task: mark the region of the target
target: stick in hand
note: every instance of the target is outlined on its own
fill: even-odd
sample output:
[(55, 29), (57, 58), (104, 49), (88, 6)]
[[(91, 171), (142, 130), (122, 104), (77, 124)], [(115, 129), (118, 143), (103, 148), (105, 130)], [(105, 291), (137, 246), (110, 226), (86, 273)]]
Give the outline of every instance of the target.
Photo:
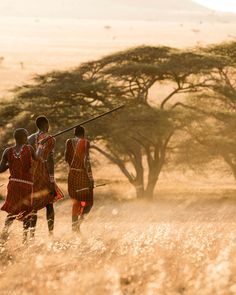
[[(92, 189), (88, 187), (84, 188), (81, 189), (75, 191), (77, 192), (80, 192)], [(96, 188), (101, 187), (107, 185), (105, 184), (97, 184), (99, 185), (95, 185), (94, 188)]]

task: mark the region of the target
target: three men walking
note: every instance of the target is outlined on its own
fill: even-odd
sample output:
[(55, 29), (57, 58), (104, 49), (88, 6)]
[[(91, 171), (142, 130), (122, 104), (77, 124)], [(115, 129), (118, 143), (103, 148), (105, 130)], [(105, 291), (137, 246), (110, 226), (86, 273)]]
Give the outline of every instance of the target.
[[(26, 239), (29, 231), (30, 237), (34, 238), (37, 219), (37, 211), (45, 207), (49, 234), (52, 235), (54, 227), (54, 210), (53, 203), (58, 200), (64, 197), (62, 192), (55, 182), (54, 175), (54, 156), (55, 138), (48, 134), (49, 128), (49, 120), (44, 116), (39, 116), (35, 122), (38, 131), (28, 137), (28, 132), (24, 129), (16, 129), (14, 133), (15, 145), (5, 150), (0, 163), (0, 173), (9, 169), (10, 173), (7, 196), (4, 204), (1, 209), (8, 213), (2, 233), (2, 237), (6, 239), (8, 235), (9, 228), (15, 219), (23, 220), (23, 243)], [(72, 201), (72, 229), (78, 233), (85, 214), (89, 213), (93, 205), (93, 180), (89, 156), (89, 141), (84, 138), (85, 132), (83, 126), (77, 126), (74, 131), (75, 137), (68, 140), (66, 144), (65, 159), (69, 165), (68, 186), (68, 191)], [(82, 188), (83, 192), (77, 192)]]

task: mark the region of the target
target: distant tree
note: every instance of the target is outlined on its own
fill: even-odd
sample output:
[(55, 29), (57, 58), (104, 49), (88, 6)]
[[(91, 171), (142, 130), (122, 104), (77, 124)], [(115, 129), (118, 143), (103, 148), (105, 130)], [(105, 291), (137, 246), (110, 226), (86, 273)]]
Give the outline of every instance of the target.
[[(204, 52), (200, 53), (196, 51), (183, 51), (163, 46), (159, 47), (144, 46), (113, 54), (96, 61), (83, 64), (75, 70), (68, 72), (54, 72), (35, 77), (35, 83), (31, 85), (26, 85), (15, 90), (16, 95), (14, 100), (6, 105), (2, 104), (0, 108), (0, 122), (5, 132), (1, 140), (5, 142), (9, 137), (9, 131), (5, 128), (10, 120), (14, 126), (21, 124), (32, 131), (35, 116), (43, 113), (50, 118), (53, 130), (57, 130), (104, 111), (122, 103), (126, 104), (125, 110), (113, 116), (99, 120), (94, 124), (88, 127), (90, 136), (94, 143), (92, 147), (98, 151), (119, 167), (122, 172), (136, 189), (137, 197), (153, 197), (154, 189), (161, 171), (170, 158), (173, 150), (173, 145), (176, 135), (188, 122), (184, 112), (175, 105), (183, 100), (183, 95), (187, 93), (194, 93), (200, 89), (207, 87), (208, 81), (207, 73), (215, 67), (215, 58)], [(65, 136), (58, 139), (58, 157), (62, 156)], [(156, 103), (152, 103), (150, 96), (151, 89), (157, 93)], [(168, 94), (161, 95), (163, 86), (168, 85)]]
[(217, 45), (213, 45), (206, 48), (200, 48), (200, 51), (208, 55), (210, 59), (215, 58), (215, 63), (214, 70), (210, 70), (205, 76), (208, 81), (207, 87), (198, 92), (197, 95), (189, 97), (185, 104), (179, 104), (179, 106), (184, 108), (190, 112), (193, 119), (186, 130), (186, 140), (182, 142), (178, 162), (183, 163), (186, 161), (194, 167), (198, 167), (200, 163), (205, 164), (217, 159), (223, 159), (236, 179), (236, 138), (235, 134), (236, 126), (236, 42), (230, 42)]

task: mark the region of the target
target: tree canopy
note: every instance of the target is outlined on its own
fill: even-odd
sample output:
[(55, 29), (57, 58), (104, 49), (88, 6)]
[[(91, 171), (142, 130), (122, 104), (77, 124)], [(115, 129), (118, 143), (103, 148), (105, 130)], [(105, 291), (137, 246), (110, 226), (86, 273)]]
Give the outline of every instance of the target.
[[(51, 72), (44, 75), (36, 76), (33, 83), (15, 89), (15, 98), (10, 102), (0, 104), (0, 122), (3, 133), (1, 140), (2, 146), (11, 139), (12, 127), (25, 126), (31, 133), (34, 128), (34, 120), (37, 115), (43, 114), (49, 117), (53, 131), (55, 131), (108, 110), (122, 103), (126, 105), (125, 109), (112, 116), (101, 119), (87, 127), (93, 148), (105, 156), (118, 167), (136, 189), (138, 197), (152, 197), (159, 176), (164, 166), (181, 147), (183, 152), (187, 146), (189, 152), (194, 152), (190, 144), (195, 136), (199, 139), (198, 132), (205, 138), (205, 131), (201, 127), (201, 119), (210, 124), (216, 119), (220, 127), (220, 122), (226, 118), (232, 123), (235, 94), (235, 85), (232, 77), (235, 70), (235, 43), (231, 43), (207, 47), (181, 50), (164, 46), (143, 46), (116, 53), (97, 60), (85, 63), (71, 71)], [(65, 140), (68, 135), (63, 135), (57, 142), (57, 157), (62, 158)], [(154, 104), (150, 94), (151, 90), (155, 95)], [(216, 131), (218, 135), (223, 129), (217, 126)], [(167, 85), (166, 91), (162, 92), (163, 85)], [(225, 129), (226, 133), (230, 131)]]

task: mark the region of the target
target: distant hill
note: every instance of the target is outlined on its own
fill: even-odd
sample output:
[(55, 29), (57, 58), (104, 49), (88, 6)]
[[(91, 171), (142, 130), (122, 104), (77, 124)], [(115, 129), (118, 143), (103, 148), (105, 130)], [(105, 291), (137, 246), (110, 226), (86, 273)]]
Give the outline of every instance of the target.
[(215, 13), (208, 9), (190, 0), (84, 0), (13, 0), (0, 0), (0, 16), (21, 17), (32, 17), (41, 18), (45, 17), (56, 18), (98, 19), (138, 20), (181, 21), (212, 21), (219, 20), (226, 21), (231, 21), (235, 19), (235, 15)]

